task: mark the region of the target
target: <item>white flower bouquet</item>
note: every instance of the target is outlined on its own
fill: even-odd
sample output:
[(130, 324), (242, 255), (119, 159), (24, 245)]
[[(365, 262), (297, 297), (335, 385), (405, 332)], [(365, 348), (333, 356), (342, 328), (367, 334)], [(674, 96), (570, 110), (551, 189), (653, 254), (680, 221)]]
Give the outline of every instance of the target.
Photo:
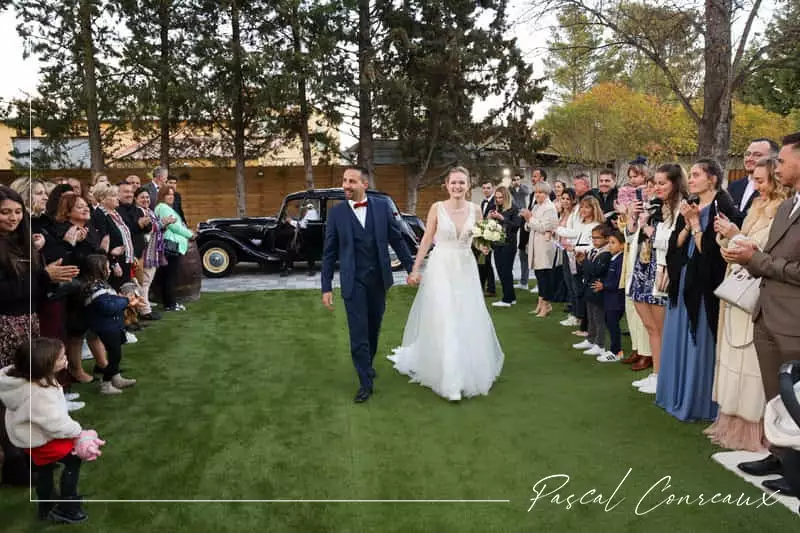
[(505, 232), (501, 224), (493, 219), (488, 219), (476, 223), (472, 231), (472, 246), (482, 252), (478, 259), (479, 264), (484, 264), (488, 251), (492, 245), (500, 242), (504, 242), (506, 238)]

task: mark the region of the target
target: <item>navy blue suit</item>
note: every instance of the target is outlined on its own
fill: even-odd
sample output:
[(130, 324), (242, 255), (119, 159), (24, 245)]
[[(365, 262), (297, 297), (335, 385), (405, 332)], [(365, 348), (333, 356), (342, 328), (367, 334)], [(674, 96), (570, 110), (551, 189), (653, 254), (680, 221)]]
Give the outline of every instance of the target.
[(386, 291), (394, 284), (388, 248), (390, 244), (408, 272), (413, 269), (413, 260), (402, 234), (400, 226), (393, 215), (391, 206), (382, 199), (373, 196), (368, 199), (365, 226), (362, 226), (348, 202), (343, 202), (333, 207), (327, 214), (326, 231), (321, 270), (322, 293), (332, 292), (332, 281), (335, 264), (338, 258), (340, 265), (341, 290), (347, 314), (352, 358), (362, 389), (372, 390), (374, 373), (373, 362), (376, 353), (380, 328), (385, 308)]
[(749, 176), (744, 176), (746, 177), (737, 180), (730, 183), (727, 190), (734, 202), (737, 209), (739, 209), (745, 216), (750, 208), (754, 199), (758, 197), (758, 191), (754, 191), (744, 208), (745, 209), (740, 209), (741, 202), (744, 196), (748, 184)]

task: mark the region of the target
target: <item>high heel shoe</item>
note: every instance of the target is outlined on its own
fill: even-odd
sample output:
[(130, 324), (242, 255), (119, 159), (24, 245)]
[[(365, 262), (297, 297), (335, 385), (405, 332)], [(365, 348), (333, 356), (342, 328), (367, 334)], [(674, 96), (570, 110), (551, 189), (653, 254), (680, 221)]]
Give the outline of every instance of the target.
[(533, 314), (537, 316), (538, 317), (542, 311), (542, 302), (541, 297), (538, 301), (536, 309), (529, 312), (529, 314)]
[(84, 372), (80, 376), (76, 376), (73, 374), (71, 374), (71, 378), (76, 382), (84, 384), (91, 383), (96, 380), (95, 379), (94, 377)]
[(548, 316), (552, 311), (552, 305), (549, 303), (545, 302), (545, 304), (544, 302), (540, 311), (536, 316), (540, 318), (543, 318)]

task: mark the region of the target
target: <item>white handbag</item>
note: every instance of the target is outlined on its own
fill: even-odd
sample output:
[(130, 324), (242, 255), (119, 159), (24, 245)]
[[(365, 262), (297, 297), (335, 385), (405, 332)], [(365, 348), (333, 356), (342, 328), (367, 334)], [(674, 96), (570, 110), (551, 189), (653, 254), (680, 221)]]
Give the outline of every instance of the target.
[(748, 272), (746, 268), (740, 267), (738, 269), (731, 272), (716, 289), (714, 293), (718, 298), (751, 314), (753, 313), (760, 293), (760, 288), (761, 278), (754, 277)]

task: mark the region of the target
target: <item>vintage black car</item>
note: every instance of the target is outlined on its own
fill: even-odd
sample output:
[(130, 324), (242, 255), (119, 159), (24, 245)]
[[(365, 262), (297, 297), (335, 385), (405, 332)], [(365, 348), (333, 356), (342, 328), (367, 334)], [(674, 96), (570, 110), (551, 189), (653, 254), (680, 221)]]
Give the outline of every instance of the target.
[[(206, 276), (215, 278), (228, 276), (238, 262), (258, 263), (262, 265), (279, 264), (285, 261), (318, 261), (322, 258), (327, 212), (336, 204), (345, 201), (344, 191), (340, 188), (312, 189), (287, 195), (277, 216), (273, 217), (217, 218), (198, 224), (197, 243), (201, 255), (203, 271)], [(424, 231), (424, 224), (418, 217), (401, 213), (390, 196), (382, 192), (367, 190), (368, 197), (380, 197), (390, 202), (412, 255), (416, 255), (419, 239)], [(390, 247), (393, 268), (402, 266)]]

